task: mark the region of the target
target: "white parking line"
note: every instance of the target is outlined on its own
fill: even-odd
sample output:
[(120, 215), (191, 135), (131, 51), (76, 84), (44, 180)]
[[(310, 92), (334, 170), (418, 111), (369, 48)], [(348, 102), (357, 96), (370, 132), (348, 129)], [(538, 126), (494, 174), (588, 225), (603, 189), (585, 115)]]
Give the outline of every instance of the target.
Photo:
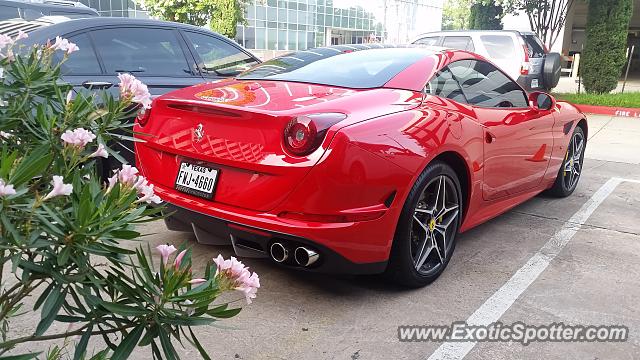
[[(508, 310), (522, 293), (529, 287), (566, 245), (590, 216), (598, 207), (615, 189), (622, 181), (639, 182), (635, 180), (616, 178), (611, 178), (599, 189), (593, 195), (570, 219), (565, 222), (560, 230), (554, 234), (548, 242), (537, 252), (498, 290), (477, 309), (466, 321), (470, 325), (488, 325), (499, 320), (502, 315)], [(463, 359), (477, 343), (476, 342), (446, 342), (440, 345), (427, 360), (444, 360)]]

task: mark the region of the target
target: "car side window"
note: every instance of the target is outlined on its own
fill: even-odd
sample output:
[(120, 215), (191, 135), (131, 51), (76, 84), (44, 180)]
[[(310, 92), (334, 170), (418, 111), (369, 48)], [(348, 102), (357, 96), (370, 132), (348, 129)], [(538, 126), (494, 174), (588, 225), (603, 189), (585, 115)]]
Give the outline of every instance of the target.
[(528, 103), (526, 94), (518, 84), (512, 80), (492, 64), (483, 61), (471, 60), (460, 60), (449, 65), (450, 70), (458, 82), (468, 102), (473, 105), (481, 107), (494, 108), (523, 108), (528, 107)]
[(454, 78), (451, 72), (447, 67), (437, 72), (426, 86), (425, 93), (449, 99), (462, 103), (468, 103), (458, 83)]
[(248, 69), (254, 65), (258, 64), (258, 61), (244, 52), (239, 48), (225, 41), (209, 35), (189, 31), (185, 31), (184, 33), (203, 62), (203, 68), (208, 75), (225, 76), (229, 76), (236, 75), (241, 72)]
[(415, 44), (430, 46), (432, 46), (436, 45), (439, 39), (439, 37), (435, 36), (437, 37), (425, 37), (415, 41)]
[(516, 49), (515, 45), (514, 40), (511, 36), (505, 35), (481, 35), (480, 38), (489, 55), (491, 59), (510, 59), (516, 57)]
[[(62, 66), (62, 72), (66, 75), (94, 75), (102, 73), (96, 54), (88, 36), (84, 33), (70, 37), (69, 36), (69, 41), (75, 43), (80, 50), (68, 57)], [(62, 61), (62, 52), (58, 51), (53, 53), (57, 61)]]
[(443, 43), (443, 47), (461, 50), (472, 51), (470, 52), (476, 51), (471, 37), (467, 36), (445, 36)]
[(191, 75), (191, 71), (184, 54), (175, 31), (171, 29), (143, 28), (126, 28), (109, 28), (95, 30), (90, 33), (94, 40), (97, 50), (105, 65), (107, 74), (126, 73), (143, 76), (150, 76), (148, 75), (183, 77)]

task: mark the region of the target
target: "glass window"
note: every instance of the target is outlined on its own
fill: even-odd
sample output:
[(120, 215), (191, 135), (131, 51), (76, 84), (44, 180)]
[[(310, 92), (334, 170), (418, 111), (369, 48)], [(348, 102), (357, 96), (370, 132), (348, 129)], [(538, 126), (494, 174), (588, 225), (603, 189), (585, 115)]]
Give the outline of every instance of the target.
[(265, 49), (266, 47), (266, 29), (264, 28), (256, 28), (255, 33), (256, 31), (256, 40), (255, 49)]
[(494, 59), (506, 59), (511, 58), (515, 56), (515, 47), (514, 40), (511, 36), (501, 35), (481, 35), (480, 38), (490, 57)]
[(19, 18), (20, 16), (17, 7), (4, 6), (0, 6), (0, 20), (6, 20), (10, 19)]
[(544, 57), (546, 52), (544, 46), (540, 40), (536, 35), (524, 35), (523, 37), (525, 41), (527, 48), (528, 54), (530, 58), (540, 58)]
[[(97, 57), (91, 44), (90, 40), (86, 34), (81, 34), (69, 38), (70, 41), (74, 43), (79, 47), (80, 51), (73, 54), (73, 56), (69, 56), (62, 66), (62, 69), (65, 74), (74, 75), (78, 74), (83, 75), (94, 75), (101, 74), (102, 72), (99, 65)], [(62, 52), (58, 51), (54, 53), (58, 61), (62, 61)]]
[(267, 0), (267, 4), (271, 7), (276, 7), (277, 5), (277, 1), (275, 0)]
[(294, 10), (288, 10), (288, 22), (291, 23), (297, 23), (297, 12)]
[(281, 22), (286, 22), (287, 20), (287, 14), (286, 9), (284, 9), (280, 8), (279, 10), (278, 8), (278, 21)]
[(277, 48), (277, 31), (274, 27), (274, 29), (268, 29), (267, 34), (267, 48), (270, 50), (276, 50)]
[(267, 20), (272, 21), (277, 21), (277, 9), (275, 8), (268, 8), (267, 11)]
[(144, 75), (185, 76), (191, 71), (174, 31), (165, 29), (139, 28), (111, 28), (96, 30), (91, 32), (95, 42), (101, 45), (97, 50), (105, 65), (108, 74), (128, 72)]
[(424, 49), (416, 48), (392, 48), (374, 49), (344, 53), (336, 52), (332, 49), (320, 48), (311, 53), (299, 53), (293, 54), (296, 60), (285, 57), (276, 58), (265, 62), (240, 75), (238, 79), (256, 80), (260, 79), (290, 81), (310, 83), (351, 88), (376, 88), (382, 86), (399, 73), (415, 62), (429, 55)]
[(468, 60), (454, 62), (448, 66), (450, 70), (460, 85), (468, 103), (481, 107), (498, 108), (524, 108), (528, 106), (527, 97), (523, 90), (512, 80), (494, 66), (484, 61)]
[(277, 49), (280, 50), (286, 50), (287, 32), (286, 30), (278, 30), (278, 38)]
[(266, 10), (264, 6), (256, 6), (256, 20), (266, 20)]
[(475, 50), (471, 37), (465, 36), (445, 36), (443, 43), (443, 47), (462, 50), (473, 51)]
[(445, 98), (448, 98), (461, 103), (465, 103), (467, 102), (461, 89), (458, 83), (454, 78), (450, 70), (445, 68), (438, 72), (428, 83), (425, 90), (425, 93)]
[(245, 41), (243, 45), (246, 48), (252, 49), (255, 48), (255, 28), (253, 27), (246, 27), (244, 33), (244, 37)]
[(296, 36), (297, 32), (295, 31), (289, 31), (288, 34), (288, 46), (286, 50), (296, 50), (297, 43), (297, 39)]
[(416, 44), (424, 45), (429, 46), (435, 46), (437, 43), (439, 39), (439, 37), (435, 36), (437, 37), (428, 37), (422, 38), (414, 42)]
[[(242, 51), (237, 47), (221, 39), (204, 34), (189, 31), (184, 33), (193, 46), (195, 50), (202, 60), (204, 64), (204, 69), (208, 72), (214, 73), (216, 75), (231, 75), (247, 69), (258, 63), (255, 59)], [(264, 34), (264, 29), (257, 29), (256, 34)]]

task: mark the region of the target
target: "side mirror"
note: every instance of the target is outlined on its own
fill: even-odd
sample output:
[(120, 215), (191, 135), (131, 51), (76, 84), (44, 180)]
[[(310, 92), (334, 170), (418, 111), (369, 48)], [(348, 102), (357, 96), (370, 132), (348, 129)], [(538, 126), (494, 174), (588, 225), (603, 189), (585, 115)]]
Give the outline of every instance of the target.
[(555, 99), (550, 95), (546, 93), (542, 92), (533, 92), (528, 95), (528, 99), (531, 107), (537, 110), (542, 111), (547, 111), (553, 109), (555, 106)]

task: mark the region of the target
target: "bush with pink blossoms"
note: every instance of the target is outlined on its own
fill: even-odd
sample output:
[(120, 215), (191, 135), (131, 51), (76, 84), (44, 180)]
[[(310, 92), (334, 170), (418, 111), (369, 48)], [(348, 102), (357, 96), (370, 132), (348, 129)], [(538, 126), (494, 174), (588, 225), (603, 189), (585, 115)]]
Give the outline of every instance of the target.
[[(35, 358), (45, 350), (42, 340), (63, 339), (76, 360), (93, 353), (99, 358), (125, 359), (137, 347), (146, 347), (155, 358), (179, 358), (174, 344), (186, 340), (199, 350), (203, 358), (209, 358), (191, 328), (236, 315), (241, 309), (230, 309), (226, 303), (216, 303), (218, 296), (225, 291), (241, 291), (249, 303), (259, 286), (258, 276), (235, 259), (227, 260), (218, 257), (199, 276), (192, 271), (190, 250), (164, 245), (156, 249), (159, 265), (156, 271), (152, 257), (154, 251), (124, 246), (123, 242), (137, 239), (141, 235), (135, 225), (158, 219), (160, 199), (155, 193), (153, 185), (133, 166), (124, 165), (103, 183), (98, 175), (98, 160), (118, 155), (108, 146), (130, 126), (127, 120), (135, 116), (136, 110), (149, 108), (151, 101), (147, 87), (131, 75), (120, 75), (121, 96), (116, 99), (106, 93), (94, 95), (73, 94), (71, 86), (60, 81), (60, 64), (54, 61), (54, 52), (63, 52), (62, 62), (82, 49), (65, 39), (59, 38), (45, 46), (23, 49), (16, 49), (16, 39), (0, 35), (0, 119), (0, 356), (14, 355), (15, 345), (32, 342), (31, 353), (23, 354), (20, 359)], [(21, 321), (23, 315), (34, 311), (40, 315), (29, 334), (12, 332), (12, 324)], [(62, 350), (55, 346), (47, 358), (58, 358)], [(55, 330), (54, 323), (69, 323), (64, 331)], [(93, 348), (88, 348), (89, 341), (93, 336), (104, 340), (91, 342)]]

